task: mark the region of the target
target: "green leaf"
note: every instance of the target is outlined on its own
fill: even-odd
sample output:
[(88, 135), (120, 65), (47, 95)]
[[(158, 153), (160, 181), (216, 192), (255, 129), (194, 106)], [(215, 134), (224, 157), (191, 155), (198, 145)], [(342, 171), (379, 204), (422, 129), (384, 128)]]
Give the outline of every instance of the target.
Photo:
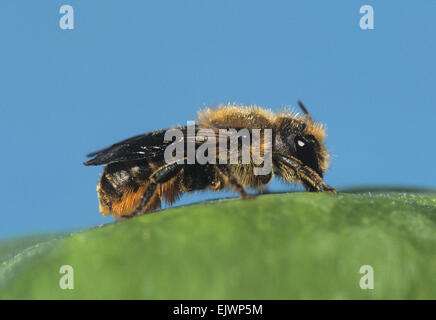
[[(436, 193), (408, 193), (390, 192), (329, 195), (321, 193), (270, 194), (245, 201), (237, 199), (204, 203), (165, 210), (50, 240), (7, 254), (0, 242), (0, 299), (436, 299)], [(74, 270), (74, 290), (62, 290), (58, 284), (62, 276), (59, 272), (61, 265), (71, 265)], [(362, 275), (359, 271), (362, 265), (371, 265), (374, 271), (374, 289), (362, 290), (359, 285)]]

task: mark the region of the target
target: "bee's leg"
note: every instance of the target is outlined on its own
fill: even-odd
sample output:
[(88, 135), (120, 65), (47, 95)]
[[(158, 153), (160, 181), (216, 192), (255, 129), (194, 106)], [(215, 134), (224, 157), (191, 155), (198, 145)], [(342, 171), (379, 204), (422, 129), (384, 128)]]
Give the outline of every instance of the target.
[(155, 192), (158, 184), (167, 182), (169, 180), (179, 173), (183, 165), (176, 162), (164, 165), (156, 170), (150, 177), (150, 182), (146, 190), (142, 196), (140, 203), (130, 216), (135, 216), (141, 214)]
[(230, 171), (227, 165), (217, 165), (217, 169), (219, 173), (223, 176), (227, 183), (231, 186), (233, 190), (239, 194), (242, 198), (243, 199), (251, 199), (255, 197), (247, 193), (243, 187), (236, 179)]
[(303, 184), (308, 191), (318, 191), (329, 192), (337, 194), (337, 191), (322, 181), (322, 179), (315, 171), (308, 167), (302, 165), (301, 161), (293, 157), (289, 157), (277, 154), (273, 156), (277, 159), (276, 160), (280, 162), (294, 171), (301, 180), (302, 180)]

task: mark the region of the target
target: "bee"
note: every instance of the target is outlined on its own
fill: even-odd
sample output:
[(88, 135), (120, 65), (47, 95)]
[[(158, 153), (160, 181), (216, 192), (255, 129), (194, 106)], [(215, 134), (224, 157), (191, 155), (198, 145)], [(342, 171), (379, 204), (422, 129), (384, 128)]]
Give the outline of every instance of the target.
[[(329, 163), (329, 156), (324, 141), (326, 133), (323, 125), (314, 121), (301, 101), (298, 101), (304, 115), (287, 111), (276, 113), (258, 106), (224, 105), (199, 111), (195, 128), (196, 133), (206, 128), (218, 133), (220, 129), (247, 128), (250, 134), (256, 129), (270, 129), (272, 136), (270, 146), (273, 167), (266, 174), (256, 175), (252, 172), (256, 166), (251, 163), (242, 163), (239, 156), (236, 163), (203, 163), (169, 162), (165, 161), (165, 150), (173, 141), (164, 139), (166, 130), (159, 130), (149, 133), (138, 135), (115, 144), (107, 148), (88, 154), (92, 159), (83, 164), (87, 166), (105, 165), (97, 188), (100, 212), (104, 215), (110, 214), (119, 219), (151, 212), (160, 207), (162, 200), (169, 204), (174, 203), (183, 193), (209, 189), (213, 191), (232, 189), (244, 199), (252, 198), (245, 189), (262, 189), (271, 181), (274, 175), (289, 183), (301, 183), (307, 191), (314, 191), (337, 193), (335, 189), (324, 183), (323, 177)], [(180, 126), (184, 143), (193, 141), (197, 150), (202, 144), (196, 136), (193, 140), (187, 126)], [(267, 141), (264, 134), (260, 140), (260, 148), (265, 153)], [(238, 139), (238, 150), (244, 148)], [(249, 152), (253, 152), (254, 148), (248, 147)]]

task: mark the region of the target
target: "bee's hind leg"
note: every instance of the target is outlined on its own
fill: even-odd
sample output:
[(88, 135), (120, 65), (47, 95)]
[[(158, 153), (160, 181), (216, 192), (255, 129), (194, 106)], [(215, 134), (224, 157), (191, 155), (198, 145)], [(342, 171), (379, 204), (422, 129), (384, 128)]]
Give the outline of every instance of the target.
[(176, 162), (164, 165), (156, 170), (150, 177), (150, 182), (145, 192), (143, 193), (140, 204), (139, 204), (129, 217), (133, 217), (138, 215), (142, 213), (147, 206), (150, 200), (154, 194), (156, 190), (158, 184), (166, 182), (172, 178), (177, 174), (178, 174), (181, 169), (183, 165)]

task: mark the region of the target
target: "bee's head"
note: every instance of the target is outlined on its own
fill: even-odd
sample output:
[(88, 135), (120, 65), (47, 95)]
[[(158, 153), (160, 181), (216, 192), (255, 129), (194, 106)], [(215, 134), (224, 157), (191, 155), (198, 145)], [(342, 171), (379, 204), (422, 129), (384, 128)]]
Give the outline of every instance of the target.
[(294, 114), (281, 114), (277, 119), (276, 128), (276, 132), (274, 140), (274, 151), (284, 155), (294, 157), (301, 161), (303, 165), (312, 169), (322, 178), (328, 166), (329, 155), (324, 144), (325, 132), (325, 128), (320, 124), (313, 121), (310, 116), (305, 107), (299, 102), (300, 106), (305, 114), (302, 118)]

